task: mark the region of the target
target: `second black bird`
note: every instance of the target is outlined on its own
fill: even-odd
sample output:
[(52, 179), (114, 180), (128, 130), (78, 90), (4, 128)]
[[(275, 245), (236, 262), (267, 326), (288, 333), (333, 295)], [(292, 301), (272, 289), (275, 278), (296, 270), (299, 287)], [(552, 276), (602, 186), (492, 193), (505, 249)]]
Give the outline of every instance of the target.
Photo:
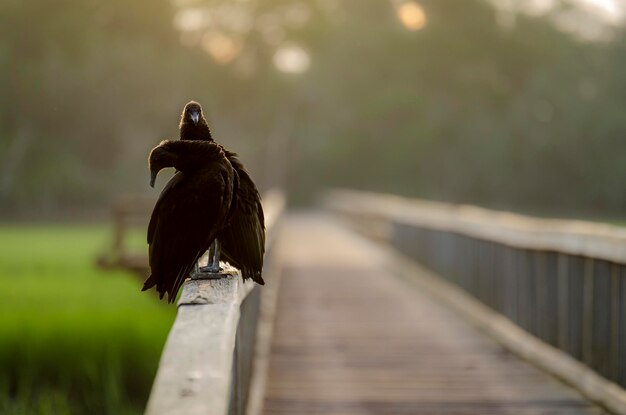
[[(230, 151), (217, 144), (224, 152), (239, 179), (239, 186), (236, 193), (236, 205), (228, 226), (223, 229), (216, 238), (221, 242), (222, 255), (225, 260), (242, 271), (243, 279), (250, 279), (264, 286), (264, 281), (262, 277), (263, 259), (265, 248), (265, 232), (264, 217), (260, 195), (253, 180), (236, 153)], [(199, 141), (215, 143), (199, 103), (192, 101), (185, 106), (181, 116), (180, 126), (180, 139), (187, 141)]]
[(160, 169), (174, 166), (178, 171), (164, 188), (153, 210), (147, 233), (151, 274), (144, 284), (143, 291), (155, 286), (161, 298), (167, 293), (169, 302), (173, 302), (180, 287), (196, 264), (228, 222), (235, 204), (235, 190), (237, 186), (237, 178), (233, 169), (220, 146), (210, 142), (194, 141), (173, 141), (165, 140), (151, 151), (149, 159), (151, 174), (151, 187)]

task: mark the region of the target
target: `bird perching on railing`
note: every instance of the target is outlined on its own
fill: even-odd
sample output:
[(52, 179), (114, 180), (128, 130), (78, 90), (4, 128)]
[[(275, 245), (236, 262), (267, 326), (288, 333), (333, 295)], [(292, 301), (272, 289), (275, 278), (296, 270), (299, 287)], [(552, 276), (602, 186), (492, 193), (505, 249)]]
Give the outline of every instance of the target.
[(149, 163), (151, 174), (150, 185), (153, 186), (160, 169), (171, 167), (176, 168), (177, 172), (164, 188), (153, 210), (147, 233), (151, 274), (145, 282), (142, 291), (155, 286), (161, 298), (167, 293), (169, 303), (173, 302), (181, 285), (196, 265), (199, 258), (204, 254), (232, 217), (236, 202), (237, 176), (221, 147), (214, 143), (203, 141), (175, 141), (165, 140), (152, 150), (149, 157)]
[[(227, 226), (218, 233), (214, 248), (213, 272), (219, 272), (220, 245), (223, 258), (233, 266), (240, 269), (244, 279), (251, 279), (259, 284), (264, 285), (264, 281), (262, 277), (263, 259), (265, 248), (265, 232), (264, 215), (259, 192), (253, 180), (236, 153), (226, 149), (221, 145), (216, 143), (224, 152), (228, 160), (231, 164), (239, 181), (239, 185), (235, 192), (236, 202), (232, 216)], [(180, 127), (180, 139), (184, 141), (197, 141), (215, 143), (207, 122), (203, 114), (201, 104), (191, 100), (185, 107), (181, 115)]]
[[(148, 230), (149, 260), (151, 275), (144, 284), (143, 291), (156, 285), (161, 298), (168, 292), (168, 302), (173, 302), (181, 285), (195, 267), (194, 276), (198, 278), (220, 278), (220, 255), (233, 266), (240, 269), (244, 280), (249, 279), (263, 285), (262, 271), (265, 248), (265, 235), (264, 216), (259, 193), (251, 177), (235, 153), (225, 149), (214, 141), (199, 104), (193, 101), (186, 105), (181, 116), (179, 141), (165, 140), (150, 153), (151, 187), (160, 169), (173, 166), (177, 172), (164, 188), (154, 208)], [(198, 268), (198, 260), (213, 245), (213, 256), (207, 267)]]

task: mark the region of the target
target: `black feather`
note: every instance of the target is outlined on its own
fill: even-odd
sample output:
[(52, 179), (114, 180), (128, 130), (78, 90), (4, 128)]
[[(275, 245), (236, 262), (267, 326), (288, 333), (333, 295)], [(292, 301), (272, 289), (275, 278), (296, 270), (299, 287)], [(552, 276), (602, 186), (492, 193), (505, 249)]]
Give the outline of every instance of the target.
[(169, 302), (173, 302), (180, 287), (191, 271), (199, 258), (209, 247), (222, 229), (226, 226), (233, 197), (234, 171), (221, 148), (213, 143), (202, 142), (164, 141), (152, 151), (150, 159), (151, 168), (175, 167), (178, 171), (166, 185), (155, 205), (148, 228), (149, 260), (152, 275), (145, 282), (143, 291), (155, 286), (161, 297), (167, 292)]
[[(218, 233), (217, 238), (221, 243), (222, 257), (233, 266), (240, 269), (244, 279), (251, 279), (264, 286), (264, 281), (262, 277), (263, 261), (265, 250), (265, 233), (264, 216), (260, 195), (256, 186), (250, 175), (236, 153), (230, 151), (217, 144), (224, 152), (235, 172), (238, 180), (236, 187), (234, 204), (227, 226)], [(181, 117), (180, 140), (214, 142), (211, 132), (199, 104), (193, 101), (186, 105)], [(200, 119), (197, 124), (192, 122), (188, 115), (190, 109), (199, 110)]]

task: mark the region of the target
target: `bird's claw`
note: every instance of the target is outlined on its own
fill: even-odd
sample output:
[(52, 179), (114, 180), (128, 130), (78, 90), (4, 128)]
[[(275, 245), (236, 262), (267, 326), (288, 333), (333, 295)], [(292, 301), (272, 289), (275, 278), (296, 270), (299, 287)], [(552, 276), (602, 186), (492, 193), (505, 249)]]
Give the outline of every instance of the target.
[(219, 279), (223, 278), (228, 275), (220, 272), (223, 270), (219, 267), (215, 268), (211, 265), (203, 267), (198, 267), (196, 271), (191, 275), (191, 280), (208, 279)]
[(220, 266), (218, 265), (216, 266), (212, 265), (208, 265), (210, 266), (200, 267), (198, 268), (198, 272), (201, 273), (220, 273), (222, 270)]

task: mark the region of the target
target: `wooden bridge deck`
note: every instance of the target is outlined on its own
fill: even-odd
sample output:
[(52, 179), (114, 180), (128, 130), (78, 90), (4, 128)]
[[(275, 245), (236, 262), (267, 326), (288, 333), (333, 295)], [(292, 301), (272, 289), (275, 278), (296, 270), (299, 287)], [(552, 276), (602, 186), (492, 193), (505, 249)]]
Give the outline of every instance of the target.
[(320, 414), (337, 415), (360, 414), (522, 414), (553, 414), (572, 415), (605, 413), (570, 388), (508, 352), (464, 321), (457, 315), (397, 277), (385, 264), (383, 252), (366, 240), (322, 216), (303, 215), (288, 217), (277, 249), (284, 267), (277, 311), (264, 409), (266, 414)]

